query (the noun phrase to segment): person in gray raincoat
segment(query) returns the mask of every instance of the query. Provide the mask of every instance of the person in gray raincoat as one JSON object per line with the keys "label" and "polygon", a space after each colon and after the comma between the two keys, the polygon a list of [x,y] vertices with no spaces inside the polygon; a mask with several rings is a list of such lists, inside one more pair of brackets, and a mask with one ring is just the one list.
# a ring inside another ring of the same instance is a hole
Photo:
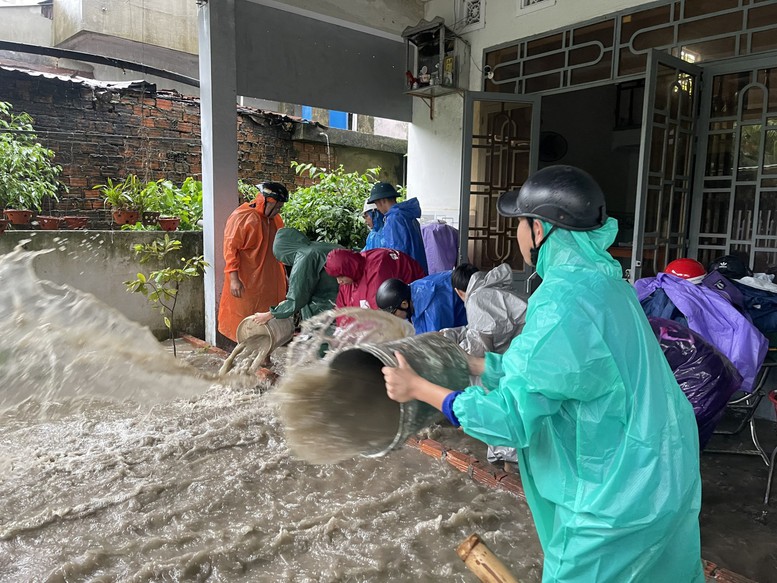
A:
{"label": "person in gray raincoat", "polygon": [[488,352],[504,353],[512,340],[523,329],[527,304],[512,291],[512,270],[508,264],[502,264],[487,272],[479,271],[473,264],[465,263],[455,268],[451,275],[451,281],[454,289],[465,304],[468,324],[462,327],[445,329],[441,331],[444,336],[458,343],[463,350],[473,356],[482,357]]}
{"label": "person in gray raincoat", "polygon": [[343,248],[339,245],[325,242],[312,242],[301,232],[293,228],[281,228],[276,234],[273,245],[273,254],[278,261],[291,268],[286,299],[276,306],[272,307],[269,312],[255,314],[253,319],[258,324],[264,324],[273,318],[282,319],[291,317],[298,312],[303,321],[334,307],[339,287],[336,279],[327,274],[324,268],[328,253],[333,250]]}
{"label": "person in gray raincoat", "polygon": [[[441,332],[445,337],[457,342],[464,351],[473,356],[482,357],[488,352],[503,354],[509,347],[513,339],[520,333],[524,326],[527,304],[512,289],[512,268],[507,264],[502,264],[487,272],[480,271],[473,264],[465,263],[455,268],[451,275],[451,281],[455,291],[465,304],[468,324],[462,327],[443,329]],[[487,458],[489,462],[501,461],[517,463],[517,454],[514,447],[488,445]]]}

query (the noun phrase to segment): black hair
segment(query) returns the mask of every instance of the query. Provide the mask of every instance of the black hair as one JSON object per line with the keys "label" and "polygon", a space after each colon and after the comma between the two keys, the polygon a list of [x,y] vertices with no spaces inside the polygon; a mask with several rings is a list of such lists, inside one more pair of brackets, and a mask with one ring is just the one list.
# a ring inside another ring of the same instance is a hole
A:
{"label": "black hair", "polygon": [[454,289],[456,289],[466,293],[468,285],[473,274],[479,271],[477,267],[470,263],[463,263],[454,269],[451,274],[451,283]]}

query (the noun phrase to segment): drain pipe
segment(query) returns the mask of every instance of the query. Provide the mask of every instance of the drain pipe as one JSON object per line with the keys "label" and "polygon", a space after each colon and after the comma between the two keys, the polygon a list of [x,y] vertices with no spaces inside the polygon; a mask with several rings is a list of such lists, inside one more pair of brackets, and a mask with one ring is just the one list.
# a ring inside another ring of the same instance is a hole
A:
{"label": "drain pipe", "polygon": [[331,170],[332,163],[331,165],[330,143],[329,137],[326,132],[321,131],[320,133],[319,131],[319,136],[321,136],[325,137],[326,141],[327,157],[328,161],[328,165],[327,170]]}

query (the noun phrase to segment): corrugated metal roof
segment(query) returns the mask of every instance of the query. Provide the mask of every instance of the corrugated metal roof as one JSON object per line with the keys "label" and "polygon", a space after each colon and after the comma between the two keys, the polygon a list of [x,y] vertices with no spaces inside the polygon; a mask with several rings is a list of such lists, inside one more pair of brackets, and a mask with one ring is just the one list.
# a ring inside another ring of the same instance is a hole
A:
{"label": "corrugated metal roof", "polygon": [[140,90],[145,89],[152,92],[156,90],[155,84],[140,80],[122,82],[104,81],[97,80],[74,75],[61,75],[23,68],[15,67],[4,65],[0,65],[0,69],[12,72],[17,72],[29,75],[35,77],[43,77],[47,79],[56,79],[62,81],[81,85],[92,88],[119,89],[136,89]]}

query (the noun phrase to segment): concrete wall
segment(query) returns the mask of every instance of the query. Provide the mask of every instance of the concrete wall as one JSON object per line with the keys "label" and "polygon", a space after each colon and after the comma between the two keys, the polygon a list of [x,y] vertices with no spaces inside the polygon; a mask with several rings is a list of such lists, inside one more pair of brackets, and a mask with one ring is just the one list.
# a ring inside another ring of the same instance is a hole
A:
{"label": "concrete wall", "polygon": [[[160,233],[116,231],[7,231],[0,238],[0,255],[6,254],[21,243],[29,250],[54,249],[35,258],[34,267],[39,278],[61,284],[66,284],[93,295],[131,319],[147,327],[159,338],[167,338],[167,331],[160,313],[152,307],[142,295],[127,292],[123,282],[135,278],[139,271],[147,274],[161,266],[150,263],[139,265],[131,248],[134,244],[151,242],[160,237]],[[175,324],[178,331],[188,333],[200,338],[204,338],[204,295],[202,277],[182,283],[175,312]],[[202,233],[187,232],[183,233],[175,232],[171,236],[182,241],[183,247],[177,258],[202,255]]]}
{"label": "concrete wall", "polygon": [[[59,0],[55,2],[54,19],[54,43],[58,46],[68,39],[84,31],[100,35],[113,36],[136,42],[193,54],[198,53],[197,10],[196,2],[189,0],[155,0],[151,2],[143,0],[126,0],[109,2],[102,0]],[[125,55],[121,58],[133,60]]]}
{"label": "concrete wall", "polygon": [[52,37],[52,21],[42,16],[40,7],[34,6],[27,6],[11,7],[0,4],[0,19],[2,19],[2,26],[0,26],[0,40],[6,41],[45,46],[50,46]]}
{"label": "concrete wall", "polygon": [[415,106],[413,123],[409,126],[408,137],[407,186],[409,195],[419,197],[424,218],[441,218],[458,228],[460,201],[462,140],[463,106],[464,101],[461,95],[451,94],[434,100],[434,120],[430,119],[430,109],[418,100]]}

